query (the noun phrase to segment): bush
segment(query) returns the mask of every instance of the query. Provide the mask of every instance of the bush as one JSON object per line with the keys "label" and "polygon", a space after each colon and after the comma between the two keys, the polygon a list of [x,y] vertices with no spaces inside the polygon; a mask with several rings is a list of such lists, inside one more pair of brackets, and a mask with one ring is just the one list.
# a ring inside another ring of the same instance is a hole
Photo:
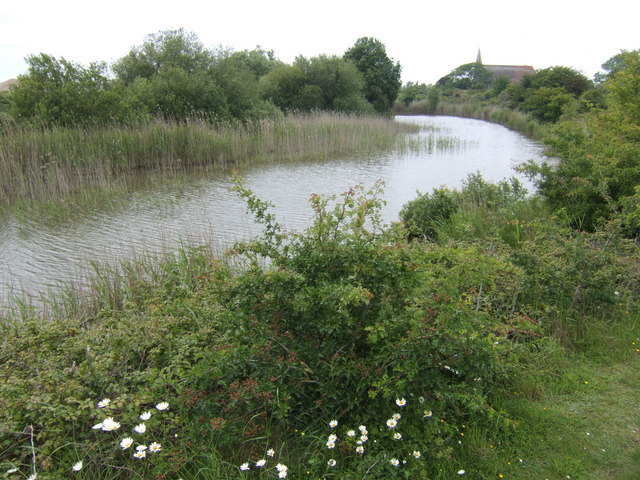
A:
{"label": "bush", "polygon": [[437,229],[444,223],[448,222],[453,214],[457,211],[457,203],[456,194],[443,187],[444,188],[434,189],[433,194],[419,194],[417,198],[404,205],[399,215],[409,233],[410,238],[422,238],[432,240],[437,240]]}

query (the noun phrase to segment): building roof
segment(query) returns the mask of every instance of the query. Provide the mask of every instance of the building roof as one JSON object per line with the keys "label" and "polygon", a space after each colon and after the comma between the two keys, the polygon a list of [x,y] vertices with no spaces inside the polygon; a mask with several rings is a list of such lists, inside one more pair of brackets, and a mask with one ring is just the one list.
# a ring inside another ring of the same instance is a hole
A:
{"label": "building roof", "polygon": [[535,74],[535,69],[531,66],[521,65],[523,66],[505,65],[483,65],[484,69],[485,68],[494,75],[507,77],[512,83],[519,83],[524,75],[529,74]]}

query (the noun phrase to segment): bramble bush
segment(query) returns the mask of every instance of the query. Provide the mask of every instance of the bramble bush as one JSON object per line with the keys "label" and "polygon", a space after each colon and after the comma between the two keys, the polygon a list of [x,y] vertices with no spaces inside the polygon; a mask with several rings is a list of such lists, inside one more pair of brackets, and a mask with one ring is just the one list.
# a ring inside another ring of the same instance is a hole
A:
{"label": "bramble bush", "polygon": [[[524,320],[512,311],[523,281],[521,269],[495,255],[486,255],[481,248],[407,244],[405,229],[382,225],[379,215],[381,186],[352,188],[340,198],[312,196],[313,222],[303,233],[285,232],[262,202],[238,178],[235,189],[264,228],[263,234],[252,242],[235,246],[226,262],[211,259],[198,250],[183,252],[155,269],[155,277],[133,281],[119,302],[106,303],[93,317],[60,320],[37,318],[5,325],[0,355],[3,360],[0,419],[2,463],[27,469],[32,459],[22,430],[32,425],[39,478],[58,478],[79,460],[85,463],[77,478],[127,478],[148,473],[161,478],[197,477],[196,470],[215,472],[216,478],[233,475],[244,460],[262,458],[267,447],[279,443],[280,459],[295,458],[326,469],[326,460],[294,432],[307,430],[309,442],[330,418],[349,425],[367,424],[372,432],[385,431],[384,421],[395,413],[393,399],[406,397],[413,407],[421,400],[440,424],[438,428],[424,424],[421,414],[404,418],[404,430],[427,461],[414,468],[392,469],[369,456],[368,478],[389,478],[390,472],[427,476],[436,458],[451,459],[458,444],[457,427],[463,421],[486,419],[507,429],[512,423],[491,405],[488,394],[510,376],[509,354],[521,348],[506,338],[513,324]],[[122,418],[133,419],[162,399],[171,404],[162,433],[162,451],[152,456],[153,466],[122,457],[112,438],[96,440],[92,426],[103,419],[95,416],[96,401],[107,396]],[[362,463],[352,471],[361,473]]]}

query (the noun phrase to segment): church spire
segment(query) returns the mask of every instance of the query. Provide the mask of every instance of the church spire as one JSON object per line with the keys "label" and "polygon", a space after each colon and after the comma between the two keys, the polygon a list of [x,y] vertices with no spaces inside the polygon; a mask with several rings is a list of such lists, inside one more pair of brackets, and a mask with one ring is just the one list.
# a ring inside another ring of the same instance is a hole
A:
{"label": "church spire", "polygon": [[479,48],[478,50],[476,61],[476,63],[481,64],[482,64],[481,52]]}

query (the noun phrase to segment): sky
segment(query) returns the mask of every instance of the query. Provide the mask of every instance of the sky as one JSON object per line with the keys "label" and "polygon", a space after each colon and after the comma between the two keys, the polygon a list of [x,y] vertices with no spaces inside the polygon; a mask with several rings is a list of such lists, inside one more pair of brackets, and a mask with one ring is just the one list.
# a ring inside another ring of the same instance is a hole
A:
{"label": "sky", "polygon": [[260,47],[274,52],[277,58],[289,64],[298,56],[341,55],[361,37],[374,37],[385,45],[388,56],[402,65],[402,82],[434,83],[460,65],[475,61],[479,48],[484,64],[530,65],[537,69],[561,65],[573,68],[592,78],[606,60],[623,50],[640,49],[638,29],[640,2],[627,0],[611,0],[596,2],[568,0],[540,0],[523,2],[515,0],[386,0],[326,0],[320,1],[288,0],[153,0],[111,0],[107,3],[88,0],[5,0],[0,7],[0,82],[26,73],[27,65],[24,59],[29,55],[44,53],[85,65],[93,61],[113,62],[144,42],[146,35],[165,30],[183,29],[196,35],[206,48],[230,48],[235,51]]}

